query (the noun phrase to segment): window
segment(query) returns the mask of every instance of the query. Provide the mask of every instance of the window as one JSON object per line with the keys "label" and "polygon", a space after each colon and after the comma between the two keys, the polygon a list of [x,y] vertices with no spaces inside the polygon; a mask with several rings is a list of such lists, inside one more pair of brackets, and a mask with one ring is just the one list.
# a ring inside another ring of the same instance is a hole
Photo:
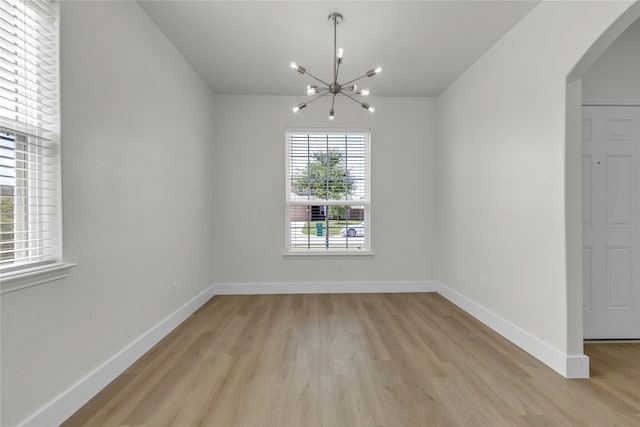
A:
{"label": "window", "polygon": [[3,280],[2,291],[15,287],[16,283],[10,281],[19,276],[23,280],[27,271],[33,273],[43,270],[42,266],[50,266],[61,261],[61,243],[59,170],[58,59],[58,5],[50,1],[0,0],[0,271]]}
{"label": "window", "polygon": [[287,231],[286,254],[371,254],[370,182],[369,150],[370,138],[369,131],[328,132],[288,131],[286,135],[287,154],[286,159],[286,215]]}

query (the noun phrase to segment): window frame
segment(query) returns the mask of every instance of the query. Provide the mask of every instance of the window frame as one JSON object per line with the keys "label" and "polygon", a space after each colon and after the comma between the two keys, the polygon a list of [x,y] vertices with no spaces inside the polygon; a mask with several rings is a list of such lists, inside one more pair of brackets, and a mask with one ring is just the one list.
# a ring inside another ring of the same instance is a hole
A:
{"label": "window frame", "polygon": [[[284,245],[285,249],[283,255],[287,257],[332,256],[370,256],[374,255],[371,236],[372,223],[371,206],[371,153],[372,137],[370,128],[310,128],[285,128],[285,140],[285,238]],[[323,200],[323,206],[364,206],[364,231],[365,247],[360,250],[353,250],[317,248],[296,249],[291,247],[291,206],[314,206],[318,203],[295,201],[291,200],[291,156],[290,135],[295,133],[314,135],[339,135],[356,134],[365,136],[364,153],[365,157],[364,164],[365,200]]]}
{"label": "window frame", "polygon": [[[59,39],[60,35],[59,3],[51,1],[32,1],[17,0],[5,6],[3,13],[23,25],[17,25],[14,32],[16,80],[7,84],[16,84],[16,117],[9,116],[6,112],[0,117],[0,132],[14,135],[16,140],[26,139],[25,146],[41,146],[43,150],[50,150],[54,154],[45,156],[51,169],[39,179],[27,178],[27,194],[31,193],[28,188],[36,188],[44,182],[51,182],[52,188],[42,188],[34,198],[39,215],[52,215],[51,227],[36,227],[34,231],[41,239],[46,239],[45,234],[55,234],[51,246],[31,261],[8,265],[0,270],[0,294],[6,293],[64,278],[76,264],[63,262],[62,243],[62,225],[60,111]],[[34,162],[34,168],[21,169],[29,174],[41,175],[40,163]],[[32,202],[19,204],[21,211],[31,212]],[[43,200],[51,201],[55,204],[45,213]],[[36,49],[45,42],[49,49],[41,51]],[[44,66],[48,72],[41,75],[39,71],[33,71]],[[14,188],[13,198],[14,202],[20,197]],[[3,67],[4,73],[10,71],[7,67]],[[31,251],[31,245],[22,250]],[[25,231],[31,233],[30,224]]]}

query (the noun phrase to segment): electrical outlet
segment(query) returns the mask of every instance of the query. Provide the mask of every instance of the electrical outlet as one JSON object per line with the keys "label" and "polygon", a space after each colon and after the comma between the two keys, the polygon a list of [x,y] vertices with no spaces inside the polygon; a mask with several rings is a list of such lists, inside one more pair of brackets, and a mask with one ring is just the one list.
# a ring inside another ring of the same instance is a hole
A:
{"label": "electrical outlet", "polygon": [[177,289],[178,287],[177,282],[174,281],[171,286],[171,290],[172,296],[176,296],[177,294]]}
{"label": "electrical outlet", "polygon": [[337,261],[336,267],[336,271],[343,271],[344,265],[343,267],[343,262],[339,260],[340,261]]}
{"label": "electrical outlet", "polygon": [[486,291],[487,289],[487,279],[485,278],[481,278],[480,281],[480,287],[481,291]]}

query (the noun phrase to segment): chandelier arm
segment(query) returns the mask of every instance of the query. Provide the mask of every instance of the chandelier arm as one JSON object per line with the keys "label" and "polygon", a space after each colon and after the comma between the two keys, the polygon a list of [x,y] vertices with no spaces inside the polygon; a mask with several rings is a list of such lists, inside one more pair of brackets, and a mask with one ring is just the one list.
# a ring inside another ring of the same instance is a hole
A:
{"label": "chandelier arm", "polygon": [[353,97],[349,95],[344,92],[341,92],[341,94],[355,102],[360,105],[362,105],[362,103]]}
{"label": "chandelier arm", "polygon": [[341,86],[344,86],[353,83],[362,79],[369,76],[367,75],[369,74],[365,74],[357,78],[342,84]]}
{"label": "chandelier arm", "polygon": [[332,101],[331,110],[332,111],[334,110],[334,106],[335,102],[336,94],[334,94],[333,97]]}
{"label": "chandelier arm", "polygon": [[308,75],[321,83],[328,87],[331,85],[313,75],[307,71],[306,72],[305,74]]}
{"label": "chandelier arm", "polygon": [[325,96],[331,92],[327,92],[320,94],[314,98],[305,103],[308,105],[313,102]]}
{"label": "chandelier arm", "polygon": [[338,71],[339,67],[339,62],[337,56],[337,19],[334,15],[333,21],[334,19],[334,53],[333,57],[334,61],[334,79],[333,84],[337,84]]}

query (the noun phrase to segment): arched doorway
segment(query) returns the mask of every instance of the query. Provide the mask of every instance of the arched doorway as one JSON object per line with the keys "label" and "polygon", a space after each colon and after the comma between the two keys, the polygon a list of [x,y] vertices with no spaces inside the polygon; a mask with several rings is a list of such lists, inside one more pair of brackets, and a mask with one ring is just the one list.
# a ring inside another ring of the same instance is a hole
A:
{"label": "arched doorway", "polygon": [[582,175],[582,77],[613,42],[630,26],[640,18],[640,3],[636,2],[609,27],[592,46],[576,65],[567,78],[566,109],[566,178],[565,182],[566,198],[567,248],[567,308],[568,348],[578,353],[584,339],[583,317],[583,252]]}

